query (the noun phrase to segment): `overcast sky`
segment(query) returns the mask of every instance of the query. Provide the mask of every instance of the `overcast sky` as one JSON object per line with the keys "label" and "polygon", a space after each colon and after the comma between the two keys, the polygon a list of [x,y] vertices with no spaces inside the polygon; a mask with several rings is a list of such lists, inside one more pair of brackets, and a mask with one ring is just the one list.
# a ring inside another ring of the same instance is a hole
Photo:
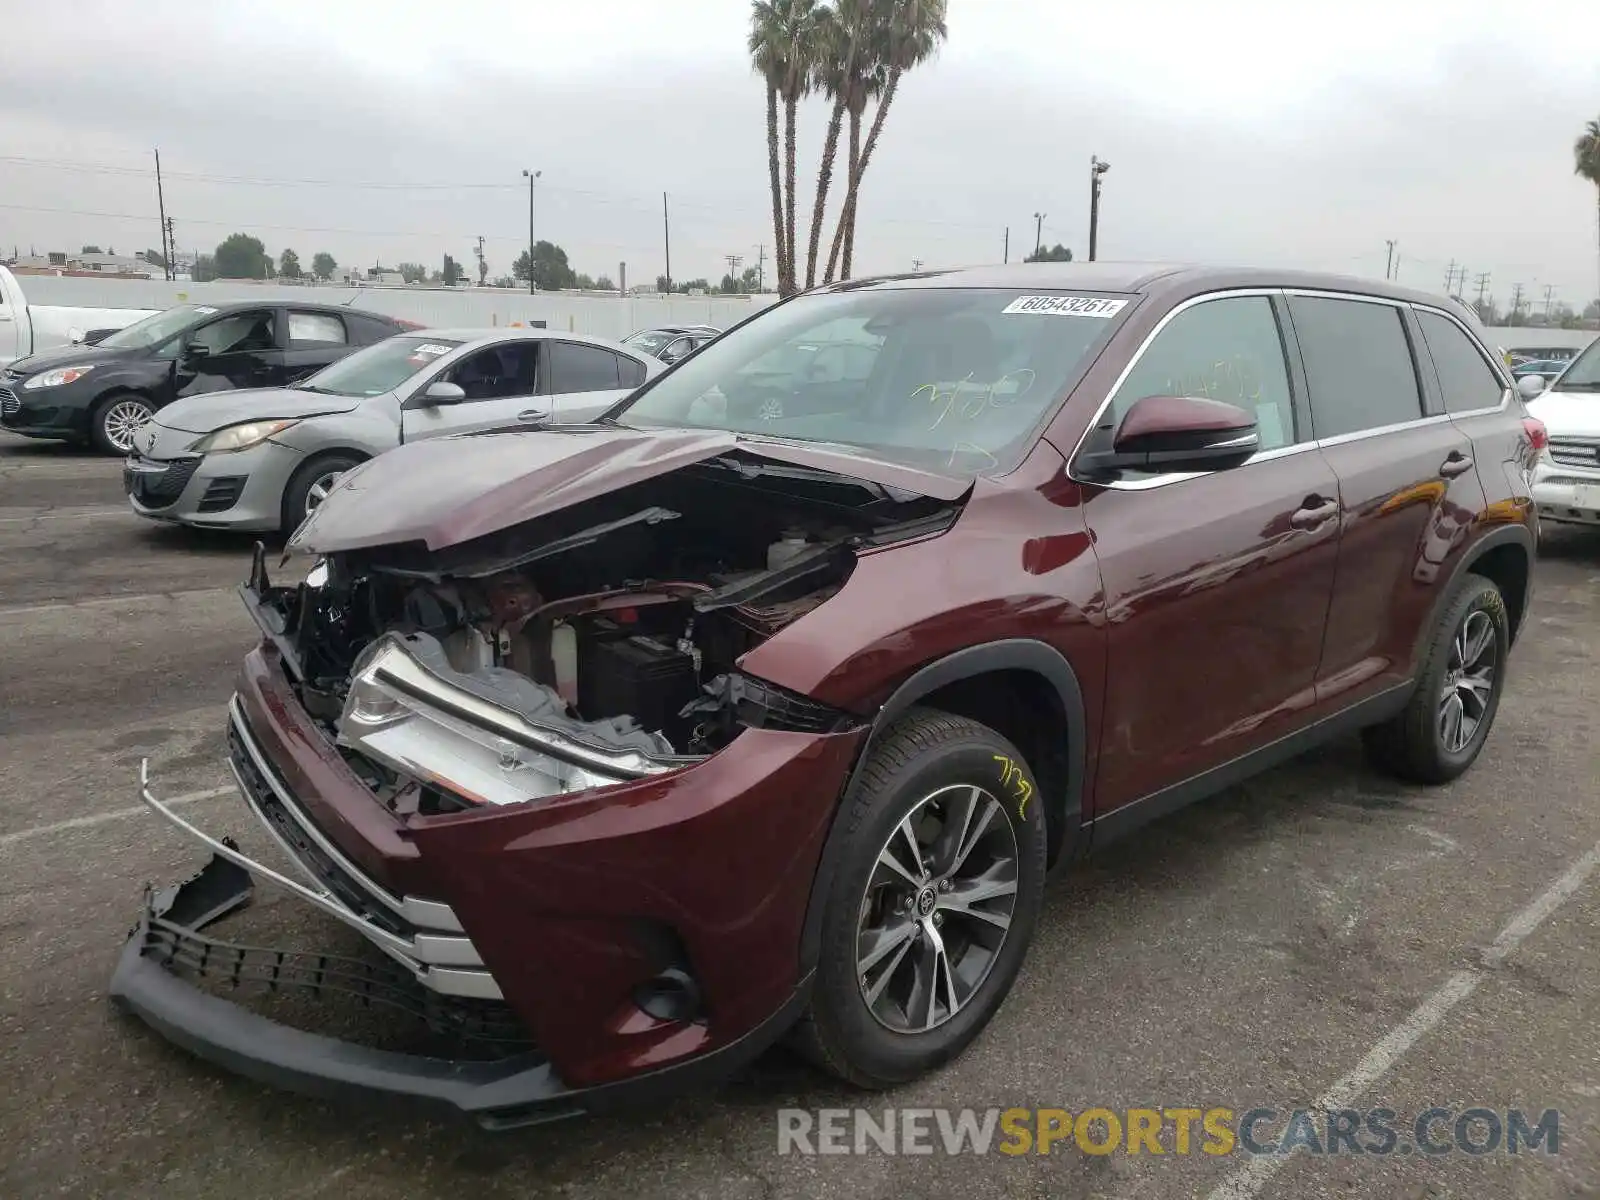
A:
{"label": "overcast sky", "polygon": [[[343,262],[467,260],[480,233],[494,274],[503,273],[527,239],[526,167],[541,170],[536,233],[564,245],[576,270],[650,280],[663,270],[661,192],[670,193],[673,276],[721,276],[725,255],[772,255],[763,90],[744,57],[748,0],[276,1],[58,0],[9,6],[0,57],[0,245],[75,250],[87,241],[128,251],[159,244],[149,148],[159,145],[179,248],[209,249],[235,228],[260,235],[270,250],[329,251]],[[949,41],[937,60],[907,79],[863,187],[856,274],[1001,260],[1007,226],[1013,261],[1033,246],[1038,211],[1046,240],[1086,251],[1089,156],[1111,161],[1102,199],[1101,257],[1291,264],[1383,275],[1386,239],[1397,240],[1402,282],[1441,289],[1451,259],[1492,274],[1490,291],[1581,302],[1597,295],[1596,192],[1573,175],[1571,144],[1586,120],[1600,117],[1600,6],[1593,1],[1347,0],[1333,5],[1145,0],[1099,5],[1053,0],[950,0]],[[827,113],[820,99],[802,109],[801,177],[809,194]]]}

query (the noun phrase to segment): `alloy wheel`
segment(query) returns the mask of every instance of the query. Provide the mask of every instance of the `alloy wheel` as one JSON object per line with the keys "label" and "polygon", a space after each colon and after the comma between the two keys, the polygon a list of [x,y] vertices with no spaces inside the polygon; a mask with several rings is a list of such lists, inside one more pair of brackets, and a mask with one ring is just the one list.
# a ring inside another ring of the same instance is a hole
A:
{"label": "alloy wheel", "polygon": [[132,453],[135,436],[153,416],[150,408],[141,402],[133,400],[115,401],[104,414],[103,423],[107,441],[118,450],[124,453]]}
{"label": "alloy wheel", "polygon": [[335,485],[344,472],[340,471],[327,471],[312,479],[306,494],[304,515],[308,516],[318,507]]}
{"label": "alloy wheel", "polygon": [[1480,609],[1469,613],[1454,639],[1439,699],[1439,730],[1442,745],[1450,754],[1459,754],[1472,742],[1488,712],[1494,689],[1497,649],[1496,630],[1490,616]]}
{"label": "alloy wheel", "polygon": [[960,1012],[984,984],[1006,941],[1015,907],[1019,872],[1018,842],[998,798],[980,786],[958,785],[941,789],[920,800],[892,831],[877,856],[862,895],[856,941],[857,976],[862,998],[878,1023],[897,1033],[922,1033],[939,1027]]}

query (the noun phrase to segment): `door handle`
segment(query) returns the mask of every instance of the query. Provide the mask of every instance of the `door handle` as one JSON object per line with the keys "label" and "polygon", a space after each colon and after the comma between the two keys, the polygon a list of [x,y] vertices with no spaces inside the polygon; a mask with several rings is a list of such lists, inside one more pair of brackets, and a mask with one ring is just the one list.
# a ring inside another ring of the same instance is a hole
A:
{"label": "door handle", "polygon": [[1304,530],[1312,529],[1328,520],[1336,514],[1339,506],[1337,501],[1317,496],[1309,496],[1298,510],[1293,513],[1290,520],[1293,527]]}
{"label": "door handle", "polygon": [[1458,451],[1452,451],[1445,461],[1439,468],[1439,474],[1445,478],[1454,478],[1468,471],[1473,465],[1473,459],[1469,456],[1465,455]]}
{"label": "door handle", "polygon": [[520,422],[533,423],[547,421],[550,415],[550,410],[528,409],[519,413],[517,418]]}

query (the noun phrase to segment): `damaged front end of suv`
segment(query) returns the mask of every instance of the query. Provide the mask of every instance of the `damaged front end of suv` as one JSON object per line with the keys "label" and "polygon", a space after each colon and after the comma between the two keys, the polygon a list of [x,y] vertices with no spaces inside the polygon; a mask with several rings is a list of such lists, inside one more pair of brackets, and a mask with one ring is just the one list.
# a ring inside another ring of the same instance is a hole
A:
{"label": "damaged front end of suv", "polygon": [[[230,765],[248,806],[300,876],[293,877],[187,820],[145,779],[144,801],[214,853],[190,883],[151,893],[112,983],[117,1002],[195,1053],[262,1081],[321,1094],[349,1090],[432,1101],[501,1127],[601,1109],[669,1080],[722,1075],[781,1035],[807,1000],[796,948],[819,855],[844,782],[866,737],[867,718],[745,671],[742,660],[776,633],[849,603],[848,582],[862,555],[941,534],[959,515],[970,481],[724,433],[655,434],[597,426],[477,436],[403,447],[352,472],[291,540],[290,550],[316,560],[302,583],[274,584],[261,547],[241,596],[264,636],[246,660],[229,713]],[[433,1041],[426,1055],[360,1045],[270,1019],[223,996],[243,986],[347,997],[420,1019]],[[300,954],[216,940],[209,927],[249,901],[253,877],[288,891],[359,934],[377,955]]]}

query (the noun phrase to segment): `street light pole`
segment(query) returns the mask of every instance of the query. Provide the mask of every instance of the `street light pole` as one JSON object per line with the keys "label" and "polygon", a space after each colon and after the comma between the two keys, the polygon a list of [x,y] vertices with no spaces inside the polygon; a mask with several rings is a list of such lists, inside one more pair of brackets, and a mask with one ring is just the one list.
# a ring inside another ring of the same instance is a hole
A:
{"label": "street light pole", "polygon": [[1034,215],[1036,222],[1036,242],[1034,255],[1036,260],[1040,251],[1042,240],[1042,221],[1047,214],[1036,212]]}
{"label": "street light pole", "polygon": [[1111,165],[1091,155],[1091,185],[1088,259],[1095,262],[1097,255],[1099,206],[1101,187],[1101,178]]}
{"label": "street light pole", "polygon": [[530,294],[536,294],[537,289],[534,281],[535,209],[535,185],[543,171],[524,169],[521,174],[529,180],[529,207],[528,280]]}

